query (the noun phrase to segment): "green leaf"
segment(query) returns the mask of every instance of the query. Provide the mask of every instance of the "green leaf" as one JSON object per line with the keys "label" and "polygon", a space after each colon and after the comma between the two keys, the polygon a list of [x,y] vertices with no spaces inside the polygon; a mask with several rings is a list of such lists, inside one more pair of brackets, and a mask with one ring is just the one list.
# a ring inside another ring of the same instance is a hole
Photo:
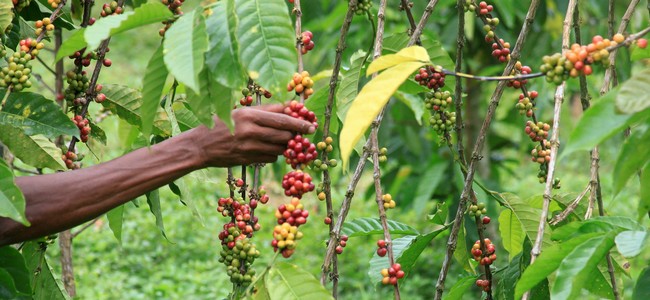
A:
{"label": "green leaf", "polygon": [[413,111],[415,119],[418,123],[418,125],[422,125],[422,117],[425,111],[424,101],[418,97],[410,94],[403,93],[398,91],[395,95],[396,98],[401,101],[406,105]]}
{"label": "green leaf", "polygon": [[79,137],[79,130],[70,119],[62,110],[60,106],[53,101],[47,99],[39,94],[27,92],[21,92],[15,93],[11,92],[5,106],[0,112],[0,124],[8,124],[22,129],[26,135],[31,135],[42,134],[50,138],[54,139],[61,135],[66,135]]}
{"label": "green leaf", "polygon": [[650,129],[643,132],[636,131],[627,139],[626,139],[620,152],[612,175],[613,179],[614,193],[617,194],[624,188],[630,177],[631,177],[641,169],[650,159]]}
{"label": "green leaf", "polygon": [[104,145],[106,145],[107,141],[106,133],[103,130],[103,129],[93,122],[89,120],[89,125],[91,129],[90,136],[92,138]]}
{"label": "green leaf", "polygon": [[[350,237],[361,236],[366,236],[378,234],[383,234],[383,229],[380,220],[377,218],[357,218],[355,219],[344,223],[341,232],[342,235],[346,235]],[[417,230],[405,224],[391,220],[387,220],[389,230],[391,234],[397,234],[416,235],[420,233]]]}
{"label": "green leaf", "polygon": [[[340,139],[341,158],[343,162],[343,168],[346,169],[352,149],[363,135],[374,119],[381,111],[392,95],[403,82],[416,70],[424,64],[423,61],[428,61],[428,55],[422,47],[415,46],[404,49],[393,56],[379,61],[377,64],[371,64],[366,72],[368,75],[370,70],[379,70],[386,66],[393,65],[365,85],[352,104],[346,116]],[[394,64],[393,60],[399,62]],[[409,59],[405,61],[405,57]]]}
{"label": "green leaf", "polygon": [[203,68],[204,62],[204,55],[208,46],[208,37],[206,31],[206,27],[202,13],[202,9],[200,6],[191,12],[185,14],[177,20],[171,28],[167,31],[163,42],[164,46],[164,62],[171,74],[180,82],[197,94],[201,94],[204,91],[200,89],[199,80],[199,74]]}
{"label": "green leaf", "polygon": [[[327,104],[329,93],[329,89],[325,88],[317,90],[305,103],[306,107],[315,114],[319,123],[323,124],[325,117],[325,112]],[[339,128],[339,123],[337,117],[331,117],[330,120],[330,126],[329,128],[330,132],[337,133]],[[336,114],[336,109],[333,102],[332,113]]]}
{"label": "green leaf", "polygon": [[[425,211],[427,202],[429,202],[433,193],[445,177],[444,174],[449,163],[442,161],[435,161],[429,165],[419,181],[417,187],[413,201],[413,209],[418,212],[422,212]],[[441,215],[442,221],[441,226],[446,221],[447,215]]]}
{"label": "green leaf", "polygon": [[[14,291],[15,292],[25,295],[31,295],[30,274],[26,266],[25,261],[21,254],[15,249],[9,246],[4,247],[0,248],[0,271],[4,271],[9,275],[12,280]],[[0,291],[2,288],[0,284]]]}
{"label": "green leaf", "polygon": [[203,218],[195,204],[192,198],[192,193],[189,192],[186,181],[191,180],[189,176],[185,176],[174,182],[169,185],[170,189],[177,195],[179,196],[181,203],[189,208],[192,213],[199,221],[203,226],[204,224]]}
{"label": "green leaf", "polygon": [[[522,226],[528,238],[532,241],[536,239],[541,213],[541,209],[529,204],[534,200],[534,197],[523,201],[517,196],[509,193],[500,194],[507,202],[514,214],[513,216],[517,219]],[[543,246],[550,244],[550,233],[551,231],[547,223],[545,224],[545,228],[543,240]]]}
{"label": "green leaf", "polygon": [[167,238],[165,231],[163,220],[162,211],[160,201],[159,190],[157,189],[150,192],[146,193],[147,203],[151,212],[155,217],[156,221],[156,225],[160,230],[163,236]]}
{"label": "green leaf", "polygon": [[16,299],[17,289],[14,280],[9,272],[1,268],[0,269],[0,298],[5,299]]}
{"label": "green leaf", "polygon": [[295,47],[296,38],[285,0],[235,0],[236,13],[240,21],[237,30],[237,41],[244,47],[240,47],[240,59],[248,73],[247,75],[278,97],[286,93],[286,84],[297,68],[297,55]]}
{"label": "green leaf", "polygon": [[125,205],[121,205],[109,211],[106,215],[109,223],[109,227],[113,233],[113,234],[120,244],[122,244],[122,239],[123,217]]}
{"label": "green leaf", "polygon": [[[206,18],[206,26],[209,39],[209,48],[206,54],[206,64],[214,76],[216,81],[223,85],[232,89],[240,88],[245,84],[246,76],[241,64],[239,57],[239,45],[236,35],[236,31],[239,21],[236,14],[234,0],[216,2],[212,9],[212,13]],[[229,70],[225,72],[222,70]]]}
{"label": "green leaf", "polygon": [[633,290],[632,300],[643,300],[650,299],[650,267],[646,267],[641,273],[636,281],[636,284]]}
{"label": "green leaf", "polygon": [[462,267],[466,271],[472,274],[476,274],[476,271],[472,265],[470,259],[469,254],[469,250],[467,246],[466,235],[466,230],[463,225],[459,231],[456,248],[453,254],[454,258]]}
{"label": "green leaf", "polygon": [[594,272],[600,272],[598,269],[598,264],[606,255],[614,245],[614,238],[616,234],[613,231],[607,234],[591,238],[576,246],[574,250],[565,257],[558,269],[557,276],[551,291],[551,295],[553,299],[575,299],[579,296],[582,289],[589,282],[588,278],[592,276]]}
{"label": "green leaf", "polygon": [[185,131],[196,127],[201,125],[201,123],[193,113],[188,109],[187,104],[183,101],[176,101],[172,104],[172,108],[175,115],[181,131]]}
{"label": "green leaf", "polygon": [[648,118],[650,115],[650,110],[633,115],[617,114],[615,110],[615,99],[618,89],[614,89],[597,100],[593,100],[595,104],[591,106],[579,120],[569,138],[566,144],[567,145],[562,154],[563,157],[573,152],[581,150],[589,150],[600,143],[618,133],[622,132],[624,128],[638,121]]}
{"label": "green leaf", "polygon": [[649,236],[647,231],[625,231],[620,233],[616,236],[615,241],[618,250],[625,258],[631,258],[637,256],[645,247],[648,241],[648,236]]}
{"label": "green leaf", "polygon": [[10,0],[0,0],[0,33],[4,33],[8,25],[9,26],[12,22],[13,18],[13,14],[12,10],[13,8],[13,2]]}
{"label": "green leaf", "polygon": [[443,300],[461,300],[470,287],[475,284],[477,278],[479,277],[475,275],[471,275],[462,278],[457,281],[451,288],[449,292],[443,295]]}
{"label": "green leaf", "polygon": [[65,300],[69,299],[68,294],[64,291],[60,281],[56,279],[50,266],[46,258],[45,253],[46,245],[40,246],[44,242],[30,241],[23,246],[23,255],[27,268],[33,276],[32,284],[33,296],[33,300]]}
{"label": "green leaf", "polygon": [[163,45],[161,44],[154,53],[150,59],[147,66],[143,80],[142,97],[142,103],[140,108],[142,124],[142,134],[148,137],[151,133],[155,117],[158,111],[160,100],[168,74],[163,61]]}
{"label": "green leaf", "polygon": [[595,233],[578,236],[575,238],[562,243],[552,245],[548,247],[544,247],[542,252],[535,262],[526,268],[520,279],[517,283],[515,290],[515,299],[520,299],[525,292],[535,287],[540,282],[548,277],[552,273],[559,268],[564,258],[575,248],[591,238],[601,236],[603,234]]}
{"label": "green leaf", "polygon": [[650,210],[650,164],[647,164],[643,170],[640,177],[640,191],[639,208],[638,210],[640,215],[645,216]]}
{"label": "green leaf", "polygon": [[39,168],[49,168],[55,170],[62,170],[66,168],[61,158],[62,154],[60,149],[42,135],[30,136],[26,135],[21,129],[10,125],[0,124],[0,141],[7,146],[12,153],[26,164]]}
{"label": "green leaf", "polygon": [[350,59],[350,67],[346,70],[341,70],[341,80],[336,93],[336,97],[337,115],[340,120],[345,120],[345,117],[350,106],[357,95],[359,87],[359,81],[366,57],[366,52],[359,50],[357,52],[353,53]]}
{"label": "green leaf", "polygon": [[507,252],[508,250],[510,261],[518,254],[523,250],[523,244],[526,237],[526,234],[523,229],[523,226],[519,220],[511,210],[506,209],[502,211],[498,219],[499,223],[499,230],[501,234],[503,245]]}
{"label": "green leaf", "polygon": [[[403,271],[408,275],[410,271],[419,257],[423,250],[429,246],[431,242],[437,235],[446,230],[449,226],[438,226],[437,229],[425,235],[410,235],[398,238],[392,241],[393,256],[396,262],[401,264]],[[389,263],[388,256],[381,257],[375,252],[370,262],[368,273],[372,283],[378,283],[382,280],[381,269],[389,268]]]}
{"label": "green leaf", "polygon": [[86,28],[79,28],[63,42],[56,55],[55,60],[56,62],[65,57],[72,55],[77,51],[85,47],[86,47],[86,42],[84,37]]}
{"label": "green leaf", "polygon": [[0,159],[0,216],[10,218],[26,226],[30,225],[25,215],[25,200],[21,190],[19,188],[15,183],[13,173],[4,160]]}
{"label": "green leaf", "polygon": [[[141,121],[140,109],[142,102],[142,96],[140,92],[134,89],[125,86],[108,84],[101,89],[108,98],[101,104],[106,108],[130,124],[141,128],[142,120]],[[154,121],[153,133],[159,135],[167,136],[171,135],[169,122],[163,118],[164,113],[161,108],[158,115],[161,116]]]}
{"label": "green leaf", "polygon": [[104,40],[119,33],[140,27],[145,25],[158,23],[166,20],[174,16],[166,6],[159,2],[151,2],[140,6],[132,11],[128,11],[118,15],[117,14],[111,15],[98,19],[94,25],[87,28],[84,35],[85,40],[90,49],[96,49],[100,44]]}
{"label": "green leaf", "polygon": [[298,266],[282,262],[278,262],[268,272],[265,279],[265,283],[267,290],[270,299],[281,299],[285,300],[298,299],[333,299],[330,294],[313,275],[306,271],[299,268]]}
{"label": "green leaf", "polygon": [[644,229],[640,224],[629,218],[620,216],[599,216],[579,222],[573,222],[555,229],[552,235],[552,239],[557,240],[567,240],[573,238],[577,235],[596,232],[601,233],[605,233],[614,231],[619,232],[627,230],[636,231],[643,231]]}
{"label": "green leaf", "polygon": [[213,115],[215,112],[220,120],[224,122],[232,131],[234,127],[231,116],[232,108],[232,99],[230,90],[213,80],[213,74],[206,68],[201,73],[199,82],[203,93],[199,95],[190,90],[187,91],[187,98],[190,109],[199,120],[208,127],[212,127],[214,122]]}
{"label": "green leaf", "polygon": [[622,84],[616,99],[616,108],[621,112],[625,114],[633,114],[644,110],[650,106],[650,96],[647,92],[650,85],[650,68],[647,67],[640,72],[636,72],[629,80],[627,80]]}

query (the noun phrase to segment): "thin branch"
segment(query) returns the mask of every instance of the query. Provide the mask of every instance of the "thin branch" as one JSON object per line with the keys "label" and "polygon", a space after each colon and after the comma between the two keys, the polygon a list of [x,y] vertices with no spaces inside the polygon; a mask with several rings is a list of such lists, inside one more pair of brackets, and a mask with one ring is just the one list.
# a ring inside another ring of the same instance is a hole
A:
{"label": "thin branch", "polygon": [[[440,300],[444,291],[444,284],[450,267],[453,254],[456,248],[458,235],[462,225],[462,221],[470,194],[477,164],[484,145],[487,132],[506,84],[506,81],[500,81],[491,98],[485,119],[481,128],[473,150],[467,174],[464,183],[464,187],[460,197],[459,205],[456,214],[454,223],[447,243],[447,247],[439,277],[436,284],[436,292],[435,299]],[[537,10],[541,0],[532,0],[523,26],[513,50],[511,54],[511,59],[507,64],[505,69],[503,75],[509,75],[514,68],[529,32]]]}
{"label": "thin branch", "polygon": [[93,225],[103,216],[99,216],[88,222],[82,227],[71,235],[71,239],[73,239],[75,238]]}
{"label": "thin branch", "polygon": [[[327,103],[324,115],[323,136],[323,143],[330,134],[330,125],[334,100],[342,59],[342,54],[346,47],[346,37],[352,21],[357,3],[357,0],[350,0],[347,12],[340,30],[340,35],[336,50],[336,56],[329,85],[329,90]],[[333,282],[332,296],[336,299],[338,298],[338,265],[337,258],[335,255],[332,259],[332,272],[329,272],[330,264],[322,264],[321,284],[325,286],[327,275]],[[326,196],[326,210],[327,217],[333,220],[334,218],[331,195],[331,178],[328,170],[323,171],[323,191]],[[338,242],[339,238],[335,232],[333,221],[329,225],[330,236],[329,243]],[[322,151],[321,158],[323,162],[328,162],[328,155],[327,151]]]}
{"label": "thin branch", "polygon": [[37,73],[32,73],[32,75],[40,84],[54,95],[56,95],[56,93],[54,89],[44,81],[41,75]]}
{"label": "thin branch", "polygon": [[591,185],[587,185],[586,187],[581,194],[578,195],[576,199],[571,202],[561,213],[552,218],[549,222],[549,224],[554,226],[565,220],[570,214],[574,212],[577,207],[582,199],[583,199],[587,192],[591,190]]}
{"label": "thin branch", "polygon": [[56,75],[56,71],[52,69],[52,68],[48,66],[46,62],[41,59],[43,58],[39,58],[41,57],[37,55],[36,58],[51,74]]}
{"label": "thin branch", "polygon": [[453,71],[447,70],[442,67],[442,71],[445,75],[449,75],[457,77],[475,80],[480,81],[500,81],[521,80],[541,77],[545,76],[545,73],[537,72],[539,73],[521,74],[513,75],[491,76],[480,76]]}
{"label": "thin branch", "polygon": [[[411,8],[411,2],[408,1],[410,0],[401,0],[401,6],[400,6],[405,12],[410,26],[409,33],[408,31],[409,36],[413,34],[416,28],[416,25],[413,16]],[[418,38],[416,42],[417,45],[421,45],[421,40]]]}
{"label": "thin branch", "polygon": [[439,0],[430,0],[426,7],[424,12],[417,26],[413,31],[413,32],[409,41],[409,45],[415,45],[417,40],[418,41],[427,22],[432,13],[432,12],[438,1]]}
{"label": "thin branch", "polygon": [[[609,50],[610,53],[609,58],[609,67],[607,68],[600,93],[605,94],[609,89],[612,81],[616,79],[615,64],[615,60],[617,53],[616,49],[612,49],[614,50]],[[632,0],[629,5],[622,19],[618,29],[617,33],[623,34],[627,27],[630,21],[632,15],[634,11],[640,0]],[[608,14],[609,26],[610,26],[608,32],[610,35],[610,39],[613,35],[613,27],[614,9],[613,0],[609,0],[610,4],[609,6],[610,10]]]}
{"label": "thin branch", "polygon": [[[296,47],[298,58],[298,73],[302,73],[304,69],[302,47],[305,45],[302,45],[302,26],[301,21],[302,13],[301,9],[300,0],[294,0],[294,5],[293,12],[295,15],[295,25],[296,43]],[[300,102],[304,104],[305,98],[304,93],[300,93]]]}

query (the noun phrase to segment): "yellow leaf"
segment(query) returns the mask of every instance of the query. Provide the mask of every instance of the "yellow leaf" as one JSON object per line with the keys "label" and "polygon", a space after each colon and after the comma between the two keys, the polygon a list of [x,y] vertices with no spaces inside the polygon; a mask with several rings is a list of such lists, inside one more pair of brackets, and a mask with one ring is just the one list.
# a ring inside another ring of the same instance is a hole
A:
{"label": "yellow leaf", "polygon": [[343,168],[346,169],[352,149],[360,139],[392,95],[405,80],[415,71],[422,66],[426,62],[416,61],[399,63],[383,72],[366,84],[351,104],[346,116],[340,139],[341,154],[341,158],[343,162]]}
{"label": "yellow leaf", "polygon": [[395,54],[391,54],[382,56],[373,61],[369,66],[367,70],[366,75],[368,76],[373,73],[389,68],[402,63],[409,62],[416,62],[428,63],[430,60],[429,56],[425,48],[418,46],[411,46],[401,50]]}

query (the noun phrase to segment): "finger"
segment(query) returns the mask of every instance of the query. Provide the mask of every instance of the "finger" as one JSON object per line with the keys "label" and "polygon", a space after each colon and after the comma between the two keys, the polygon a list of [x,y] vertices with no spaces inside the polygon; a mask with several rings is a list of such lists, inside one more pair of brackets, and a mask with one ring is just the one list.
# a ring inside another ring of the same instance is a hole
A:
{"label": "finger", "polygon": [[253,129],[251,129],[251,132],[247,134],[244,138],[250,138],[255,139],[272,144],[280,145],[286,148],[287,142],[294,136],[290,131],[274,129],[276,128],[257,126]]}
{"label": "finger", "polygon": [[273,163],[277,161],[278,157],[277,155],[258,155],[260,156],[255,156],[251,161],[250,163]]}
{"label": "finger", "polygon": [[280,104],[266,104],[268,105],[253,106],[249,108],[251,108],[264,111],[276,113],[282,113],[284,110],[285,106]]}
{"label": "finger", "polygon": [[279,113],[273,113],[264,111],[260,111],[255,119],[255,123],[259,125],[264,127],[268,127],[295,132],[306,134],[310,134],[315,132],[315,126],[309,122],[302,120],[297,119],[287,115]]}
{"label": "finger", "polygon": [[239,148],[243,156],[248,157],[253,157],[263,155],[274,155],[276,156],[282,154],[286,148],[286,143],[285,145],[265,143],[265,142],[248,140],[250,141],[242,142]]}

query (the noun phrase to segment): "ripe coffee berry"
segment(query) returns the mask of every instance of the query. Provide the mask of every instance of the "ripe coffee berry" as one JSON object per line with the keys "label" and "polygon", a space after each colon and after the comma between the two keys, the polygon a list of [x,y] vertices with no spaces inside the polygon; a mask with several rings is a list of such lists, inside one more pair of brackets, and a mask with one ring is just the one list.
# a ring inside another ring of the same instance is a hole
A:
{"label": "ripe coffee berry", "polygon": [[[515,66],[515,68],[511,73],[511,75],[515,75],[518,73],[524,75],[532,73],[532,69],[530,67],[526,66],[522,66],[521,62],[518,61]],[[510,87],[517,89],[521,88],[521,86],[526,84],[528,80],[527,79],[523,79],[521,80],[510,80],[507,82],[507,86]]]}
{"label": "ripe coffee berry", "polygon": [[486,252],[485,254],[481,249],[480,240],[476,241],[472,248],[471,253],[474,259],[482,265],[491,265],[497,258],[495,251],[495,247],[489,239],[485,238],[484,241]]}
{"label": "ripe coffee berry", "polygon": [[398,279],[402,279],[405,275],[404,271],[401,269],[401,265],[397,263],[394,263],[390,268],[381,270],[381,275],[383,276],[382,283],[382,284],[387,285],[397,285]]}
{"label": "ripe coffee berry", "polygon": [[295,91],[296,95],[300,95],[303,94],[305,100],[314,93],[312,88],[314,83],[310,76],[308,71],[304,71],[301,73],[295,73],[292,78],[287,85],[287,91]]}
{"label": "ripe coffee berry", "polygon": [[383,240],[378,240],[377,243],[378,248],[377,251],[377,255],[381,257],[384,257],[387,253],[387,243]]}
{"label": "ripe coffee berry", "polygon": [[510,54],[510,43],[506,42],[502,39],[500,39],[500,44],[495,42],[491,45],[493,50],[491,54],[492,56],[496,58],[501,62],[505,62],[509,60]]}
{"label": "ripe coffee berry", "polygon": [[282,223],[284,224],[275,226],[273,234],[274,238],[271,243],[272,247],[274,248],[274,252],[280,251],[283,257],[287,258],[291,256],[294,252],[296,247],[296,241],[302,238],[303,236],[302,232],[299,232],[297,226],[292,226],[288,223]]}
{"label": "ripe coffee berry", "polygon": [[476,279],[476,284],[479,288],[480,287],[486,292],[490,291],[490,281],[488,280],[478,279],[477,281]]}
{"label": "ripe coffee berry", "polygon": [[302,54],[306,54],[307,53],[314,48],[315,45],[313,40],[313,36],[312,32],[308,31],[306,31],[302,33],[300,42],[302,45],[301,50]]}
{"label": "ripe coffee berry", "polygon": [[298,119],[307,121],[312,123],[316,127],[318,126],[317,119],[316,115],[311,111],[305,107],[303,103],[294,100],[289,102],[289,103],[284,109],[284,113]]}
{"label": "ripe coffee berry", "polygon": [[445,86],[445,74],[440,71],[437,71],[435,66],[430,65],[419,69],[414,78],[416,82],[423,86],[427,86],[430,89],[437,90]]}
{"label": "ripe coffee berry", "polygon": [[342,254],[343,250],[347,244],[348,238],[348,236],[347,235],[343,235],[340,237],[339,244],[335,249],[336,253],[338,254]]}
{"label": "ripe coffee berry", "polygon": [[102,7],[102,10],[100,14],[103,17],[114,14],[120,14],[123,12],[123,8],[119,6],[118,5],[117,1],[113,1],[109,3],[105,3]]}
{"label": "ripe coffee berry", "polygon": [[482,15],[486,15],[491,12],[492,12],[493,8],[493,6],[492,5],[488,5],[485,1],[481,1],[479,4],[479,14]]}
{"label": "ripe coffee berry", "polygon": [[308,211],[303,209],[305,208],[298,198],[292,198],[291,202],[287,204],[280,205],[276,211],[275,215],[277,219],[278,224],[288,223],[289,225],[298,227],[306,223],[309,215]]}
{"label": "ripe coffee berry", "polygon": [[88,119],[84,118],[80,115],[75,115],[72,119],[73,123],[77,126],[80,131],[80,140],[85,143],[88,141],[91,130]]}
{"label": "ripe coffee berry", "polygon": [[526,124],[525,131],[527,135],[531,138],[531,140],[535,142],[544,140],[549,137],[548,136],[548,132],[550,129],[550,125],[547,123],[539,122],[535,123],[529,120]]}
{"label": "ripe coffee berry", "polygon": [[282,186],[285,190],[285,196],[295,197],[299,199],[301,198],[303,194],[313,191],[315,187],[313,183],[310,175],[301,171],[291,171],[284,176],[282,182]]}
{"label": "ripe coffee berry", "polygon": [[318,154],[316,150],[316,146],[307,138],[303,137],[303,136],[299,134],[295,136],[288,142],[287,147],[283,154],[285,158],[285,162],[290,165],[295,169],[299,168],[303,168],[317,158]]}
{"label": "ripe coffee berry", "polygon": [[648,43],[649,42],[645,39],[643,38],[639,38],[641,39],[638,39],[636,43],[639,48],[644,49],[647,47]]}

